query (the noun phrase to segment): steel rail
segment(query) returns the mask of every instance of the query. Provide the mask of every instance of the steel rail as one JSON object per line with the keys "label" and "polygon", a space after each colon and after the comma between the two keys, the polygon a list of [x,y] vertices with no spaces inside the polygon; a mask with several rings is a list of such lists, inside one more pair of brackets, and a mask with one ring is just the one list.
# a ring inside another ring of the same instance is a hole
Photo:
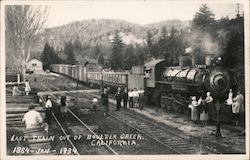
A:
{"label": "steel rail", "polygon": [[76,114],[69,109],[67,109],[79,122],[83,125],[93,134],[97,137],[97,139],[101,140],[105,145],[113,154],[118,155],[120,155],[115,151],[101,139],[90,127],[89,129],[89,126],[84,123]]}
{"label": "steel rail", "polygon": [[194,141],[180,135],[175,133],[175,132],[172,131],[168,129],[156,124],[145,119],[138,116],[127,111],[125,112],[131,116],[135,117],[137,119],[141,120],[154,126],[159,128],[172,134],[173,135],[174,135],[182,139],[184,139],[191,142],[192,143],[193,143],[197,145],[201,145],[202,147],[203,148],[204,148],[212,152],[213,153],[220,153],[211,149],[206,146],[200,144]]}
{"label": "steel rail", "polygon": [[137,128],[134,126],[130,124],[115,116],[109,113],[107,114],[109,115],[115,119],[117,119],[117,120],[122,122],[123,123],[136,130],[140,132],[141,133],[142,133],[150,138],[164,146],[168,147],[170,149],[175,152],[179,154],[181,154],[183,153],[176,150],[170,146],[153,137],[153,136],[145,132],[138,128]]}
{"label": "steel rail", "polygon": [[[52,111],[52,114],[54,118],[58,124],[60,128],[64,134],[66,137],[67,135],[67,134],[60,123]],[[69,142],[73,148],[74,149],[76,150],[77,155],[80,155],[78,151],[77,150],[77,149],[73,143],[69,138],[68,140]]]}

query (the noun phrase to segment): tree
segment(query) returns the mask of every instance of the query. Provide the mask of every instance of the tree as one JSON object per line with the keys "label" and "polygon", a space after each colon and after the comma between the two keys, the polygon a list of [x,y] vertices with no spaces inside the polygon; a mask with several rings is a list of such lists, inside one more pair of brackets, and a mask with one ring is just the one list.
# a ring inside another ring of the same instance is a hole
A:
{"label": "tree", "polygon": [[196,13],[192,22],[192,27],[193,29],[204,30],[212,25],[215,21],[214,16],[214,12],[213,14],[211,10],[210,10],[206,4],[202,4],[201,7],[200,7],[198,12]]}
{"label": "tree", "polygon": [[5,9],[6,15],[5,13],[6,35],[6,44],[7,58],[11,58],[14,63],[13,64],[18,71],[22,73],[23,79],[26,79],[26,63],[30,58],[32,49],[38,41],[38,37],[37,35],[43,31],[43,28],[48,16],[48,11],[47,7],[40,7],[42,6],[35,7],[28,5],[7,5]]}
{"label": "tree", "polygon": [[98,63],[102,65],[103,67],[104,63],[104,57],[103,53],[100,53],[98,57]]}
{"label": "tree", "polygon": [[66,42],[65,45],[64,52],[67,56],[66,63],[68,64],[72,64],[72,65],[76,64],[76,60],[74,52],[74,48],[72,42],[70,41],[71,42]]}
{"label": "tree", "polygon": [[149,30],[147,33],[146,41],[147,43],[147,48],[148,56],[152,56],[154,52],[153,49],[154,48],[153,45],[152,39],[152,35]]}
{"label": "tree", "polygon": [[129,70],[130,70],[133,65],[136,65],[137,61],[137,59],[135,55],[135,50],[134,46],[130,44],[130,45],[125,46],[123,52],[123,65],[124,69]]}
{"label": "tree", "polygon": [[42,54],[41,58],[43,63],[43,68],[44,70],[48,69],[52,69],[50,68],[51,64],[57,64],[62,62],[62,61],[59,57],[55,52],[54,48],[52,47],[47,43],[46,42],[42,53]]}
{"label": "tree", "polygon": [[202,4],[198,11],[195,15],[192,22],[190,40],[190,45],[191,45],[193,49],[193,53],[194,59],[196,64],[204,64],[205,58],[205,54],[203,54],[208,52],[206,51],[211,51],[211,48],[207,47],[209,43],[210,44],[213,44],[216,39],[216,30],[215,32],[216,25],[215,27],[216,22],[214,18],[214,13],[210,10],[206,4]]}
{"label": "tree", "polygon": [[114,38],[112,42],[112,48],[110,60],[111,64],[111,69],[116,70],[124,68],[122,66],[122,52],[123,44],[122,39],[119,34],[117,30],[115,33],[115,34]]}

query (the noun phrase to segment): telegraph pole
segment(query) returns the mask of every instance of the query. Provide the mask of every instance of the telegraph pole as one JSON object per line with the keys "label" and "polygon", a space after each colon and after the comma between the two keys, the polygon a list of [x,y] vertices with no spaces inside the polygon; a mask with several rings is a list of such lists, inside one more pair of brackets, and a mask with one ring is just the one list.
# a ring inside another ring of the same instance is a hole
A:
{"label": "telegraph pole", "polygon": [[236,16],[236,18],[239,18],[240,16],[240,10],[239,3],[237,3]]}

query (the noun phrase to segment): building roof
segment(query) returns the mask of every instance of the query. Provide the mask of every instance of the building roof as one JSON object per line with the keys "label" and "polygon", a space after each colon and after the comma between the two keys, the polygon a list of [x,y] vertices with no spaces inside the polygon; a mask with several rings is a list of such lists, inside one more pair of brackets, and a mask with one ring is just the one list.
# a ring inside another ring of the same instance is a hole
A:
{"label": "building roof", "polygon": [[153,67],[159,63],[165,61],[165,59],[156,59],[154,60],[153,60],[149,62],[144,65],[146,67]]}
{"label": "building roof", "polygon": [[31,56],[28,61],[28,62],[33,59],[36,59],[42,62],[41,58],[38,56]]}

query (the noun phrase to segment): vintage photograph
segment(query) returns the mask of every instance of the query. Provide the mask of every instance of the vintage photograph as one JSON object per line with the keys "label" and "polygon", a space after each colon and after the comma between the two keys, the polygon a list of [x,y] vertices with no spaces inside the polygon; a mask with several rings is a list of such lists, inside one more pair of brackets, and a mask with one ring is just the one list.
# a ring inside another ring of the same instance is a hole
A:
{"label": "vintage photograph", "polygon": [[238,156],[244,159],[248,159],[248,133],[246,133],[248,114],[247,96],[249,92],[247,84],[246,55],[246,39],[249,43],[249,32],[245,33],[249,18],[248,5],[247,1],[229,1],[225,2],[207,1],[159,1],[64,1],[60,2],[42,1],[17,3],[4,0],[1,4],[1,36],[2,42],[1,52],[5,66],[1,70],[1,76],[5,77],[1,93],[5,97],[0,100],[6,106],[1,106],[2,125],[1,132],[5,138],[0,147],[5,149],[1,156],[14,158],[38,156],[60,157],[64,156],[127,155],[141,156],[146,155],[168,156],[189,155],[196,156],[227,155]]}

